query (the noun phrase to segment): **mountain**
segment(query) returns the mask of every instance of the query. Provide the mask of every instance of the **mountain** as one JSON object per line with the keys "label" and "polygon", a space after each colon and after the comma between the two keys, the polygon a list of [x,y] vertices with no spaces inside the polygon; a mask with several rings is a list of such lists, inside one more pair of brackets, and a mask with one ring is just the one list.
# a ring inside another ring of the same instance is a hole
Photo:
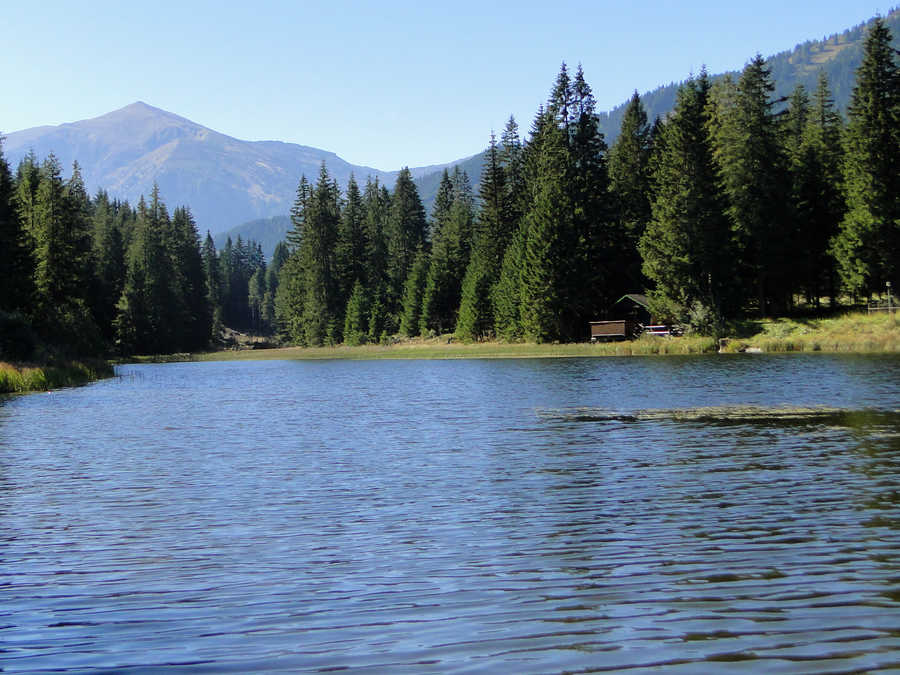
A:
{"label": "mountain", "polygon": [[[189,205],[200,229],[268,242],[285,224],[275,217],[289,213],[301,173],[314,182],[323,160],[332,176],[344,186],[352,172],[361,184],[371,175],[391,188],[398,174],[350,164],[333,153],[311,147],[273,141],[250,142],[234,139],[166,111],[138,102],[100,117],[58,126],[44,126],[8,134],[2,149],[13,167],[32,149],[40,159],[53,151],[67,170],[77,158],[90,193],[104,187],[113,196],[134,202],[158,183],[164,199],[170,206]],[[768,58],[776,85],[776,96],[788,95],[799,82],[814,92],[819,68],[827,73],[838,109],[845,110],[853,88],[855,71],[861,61],[867,22],[819,41],[808,41]],[[468,174],[476,195],[484,159],[484,152],[452,163],[410,169],[426,208],[433,202],[443,169],[459,164]],[[672,83],[643,94],[642,100],[651,120],[672,110],[680,83]],[[600,115],[601,128],[610,146],[617,138],[626,103]],[[883,18],[894,37],[894,47],[900,47],[900,9],[894,9]]]}
{"label": "mountain", "polygon": [[[849,103],[855,83],[855,73],[862,60],[864,42],[868,27],[874,19],[816,41],[808,41],[796,45],[793,49],[780,52],[766,59],[776,86],[774,98],[789,96],[798,84],[802,84],[810,94],[816,90],[819,70],[823,70],[828,77],[830,87],[837,109],[845,112]],[[678,89],[682,83],[671,83],[640,95],[650,121],[657,116],[664,117],[674,108]],[[611,145],[617,138],[627,104],[626,102],[605,113],[600,113],[601,129],[606,137],[607,143]],[[893,37],[893,47],[900,50],[900,9],[893,9],[883,18]],[[714,80],[730,75],[735,78],[741,74],[738,70],[710,76]],[[747,54],[747,61],[752,58],[754,54]]]}
{"label": "mountain", "polygon": [[[301,173],[315,182],[323,161],[334,178],[344,186],[352,172],[362,184],[370,175],[391,186],[398,174],[350,164],[333,153],[311,147],[274,141],[242,141],[217,132],[179,116],[141,102],[137,102],[97,118],[55,126],[45,126],[9,133],[4,142],[4,153],[13,168],[31,150],[41,159],[53,152],[67,172],[75,160],[79,162],[88,189],[92,194],[101,187],[115,197],[135,203],[141,195],[149,195],[155,181],[164,199],[171,207],[188,204],[201,230],[222,231],[250,220],[289,213]],[[411,169],[414,178],[441,171],[445,164]]]}
{"label": "mountain", "polygon": [[245,241],[250,240],[255,241],[261,245],[263,252],[267,259],[271,259],[277,244],[285,239],[286,235],[293,226],[289,216],[282,215],[269,218],[253,220],[234,227],[214,236],[214,243],[217,249],[221,250],[229,237],[235,242],[239,236]]}
{"label": "mountain", "polygon": [[[855,72],[862,60],[864,39],[871,20],[839,33],[835,33],[818,41],[808,41],[767,58],[776,86],[774,96],[778,98],[789,95],[798,84],[803,84],[811,94],[816,89],[819,70],[825,70],[836,105],[841,112],[846,111],[855,81]],[[664,117],[674,108],[678,89],[682,83],[671,83],[642,94],[641,99],[651,121],[657,116]],[[622,118],[627,106],[627,101],[610,111],[599,114],[601,128],[609,145],[613,144],[618,136]],[[429,209],[441,179],[441,170],[417,177],[416,183],[423,201]],[[450,164],[458,166],[468,174],[476,196],[486,152]],[[894,9],[883,18],[892,34],[894,47],[900,50],[900,9]],[[729,75],[739,77],[739,71],[710,75],[713,80]],[[233,238],[244,231],[239,225],[230,232]],[[748,53],[748,60],[754,55]]]}

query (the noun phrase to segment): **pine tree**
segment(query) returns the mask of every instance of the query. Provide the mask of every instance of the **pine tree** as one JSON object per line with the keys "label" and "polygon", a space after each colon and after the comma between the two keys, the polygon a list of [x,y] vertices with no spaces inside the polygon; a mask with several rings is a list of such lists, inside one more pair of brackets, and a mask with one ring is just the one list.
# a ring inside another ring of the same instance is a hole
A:
{"label": "pine tree", "polygon": [[[521,273],[521,302],[520,313],[524,338],[538,343],[559,340],[563,335],[564,327],[561,318],[563,304],[568,297],[569,281],[575,275],[571,268],[575,228],[573,204],[569,181],[570,169],[565,126],[549,123],[542,126],[541,137],[533,140],[537,150],[537,172],[533,188],[534,200],[525,218],[526,239],[524,243]],[[557,109],[564,110],[568,100]]]}
{"label": "pine tree", "polygon": [[791,270],[788,252],[789,242],[794,234],[791,229],[794,222],[786,206],[790,203],[787,164],[781,145],[781,133],[771,97],[774,86],[763,58],[757,55],[745,68],[735,86],[728,80],[716,84],[711,96],[710,132],[712,136],[719,180],[727,200],[727,211],[738,246],[738,274],[746,288],[756,288],[757,310],[764,316],[770,308],[786,310],[792,302]]}
{"label": "pine tree", "polygon": [[193,216],[187,206],[174,209],[172,220],[172,233],[170,245],[170,254],[177,284],[175,291],[179,298],[178,304],[181,310],[179,337],[177,341],[179,350],[194,351],[204,348],[208,345],[212,328],[212,307],[209,302],[204,262],[201,254],[199,236]]}
{"label": "pine tree", "polygon": [[365,236],[366,248],[364,256],[365,264],[364,285],[371,292],[387,284],[387,245],[385,237],[385,224],[390,208],[390,195],[386,188],[380,185],[377,179],[368,179],[363,197],[364,213],[363,227]]}
{"label": "pine tree", "polygon": [[652,205],[652,217],[639,243],[644,275],[656,285],[650,294],[654,317],[668,321],[687,321],[691,310],[701,307],[714,317],[719,317],[733,309],[734,275],[729,223],[724,215],[724,199],[719,189],[710,140],[707,134],[710,84],[704,70],[698,78],[689,80],[679,88],[675,110],[660,130],[652,167],[652,180],[655,187]]}
{"label": "pine tree", "polygon": [[418,248],[425,245],[427,226],[424,208],[408,168],[404,168],[399,173],[391,199],[390,210],[386,223],[385,234],[387,245],[387,266],[388,289],[387,305],[391,314],[400,311],[403,288]]}
{"label": "pine tree", "polygon": [[524,264],[525,248],[528,237],[528,220],[524,219],[505,252],[498,280],[492,291],[491,298],[494,311],[494,324],[497,335],[507,341],[514,341],[523,338],[522,307],[522,280]]}
{"label": "pine tree", "polygon": [[211,234],[207,230],[207,235],[203,245],[202,254],[204,274],[207,292],[207,303],[210,308],[211,314],[210,333],[209,338],[215,343],[219,342],[224,328],[222,298],[222,281],[220,261]]}
{"label": "pine tree", "polygon": [[832,248],[844,288],[857,296],[880,292],[888,281],[898,282],[898,252],[900,248],[900,97],[900,73],[895,52],[891,46],[892,37],[883,19],[879,17],[873,23],[865,40],[863,60],[856,73],[856,81],[849,108],[845,147],[844,172],[847,210]]}
{"label": "pine tree", "polygon": [[599,127],[594,97],[579,65],[572,83],[572,110],[569,128],[569,181],[574,232],[567,243],[570,259],[563,285],[561,316],[563,337],[568,340],[582,339],[586,333],[589,321],[610,307],[614,301],[630,289],[624,273],[628,264],[623,265],[632,249],[623,234],[611,194],[607,163],[607,146]]}
{"label": "pine tree", "polygon": [[365,292],[361,283],[358,279],[355,283],[346,307],[343,333],[344,343],[350,346],[358,346],[366,343],[368,330],[368,309]]}
{"label": "pine tree", "polygon": [[352,174],[348,182],[344,207],[341,212],[335,247],[335,275],[337,287],[337,305],[343,308],[346,304],[356,282],[365,280],[366,270],[366,252],[368,245],[364,223],[365,213],[362,195]]}
{"label": "pine tree", "polygon": [[170,353],[177,350],[173,310],[178,305],[172,283],[175,276],[170,255],[166,247],[164,236],[169,227],[169,218],[167,210],[160,197],[158,187],[154,185],[149,206],[141,198],[134,235],[127,254],[127,271],[122,295],[117,306],[116,337],[120,352],[128,354],[149,354]]}
{"label": "pine tree", "polygon": [[338,225],[340,219],[339,200],[340,195],[323,162],[320,171],[320,175],[305,212],[303,239],[299,250],[304,280],[303,284],[305,293],[303,304],[302,324],[307,344],[314,346],[330,343],[336,339],[335,328],[338,321],[344,325],[339,313],[345,308],[338,306],[337,281],[334,272],[334,256]]}
{"label": "pine tree", "polygon": [[455,333],[457,338],[466,342],[481,339],[494,332],[494,314],[491,297],[493,288],[498,280],[501,261],[506,249],[512,212],[511,203],[512,199],[506,184],[507,174],[500,162],[500,155],[495,138],[492,134],[480,185],[481,205],[475,227],[473,249],[461,284],[459,314]]}
{"label": "pine tree", "polygon": [[26,235],[15,207],[15,188],[9,166],[2,152],[2,137],[0,137],[0,252],[0,311],[24,311],[30,306],[32,293],[32,263],[28,249]]}
{"label": "pine tree", "polygon": [[618,264],[620,273],[624,276],[630,289],[640,289],[644,287],[638,243],[651,217],[651,205],[652,189],[650,177],[651,130],[644,107],[636,90],[624,112],[619,135],[609,154],[609,172],[611,189],[617,202],[624,240],[622,251],[623,255]]}
{"label": "pine tree", "polygon": [[830,241],[836,233],[844,209],[840,186],[840,144],[841,124],[840,117],[835,113],[824,73],[820,72],[819,83],[812,106],[801,85],[791,98],[787,119],[785,144],[790,168],[793,210],[797,235],[791,253],[798,286],[804,293],[808,302],[818,306],[821,295],[826,292],[835,303],[836,275],[833,260],[829,254]]}
{"label": "pine tree", "polygon": [[429,262],[429,255],[421,246],[417,251],[404,286],[404,291],[401,314],[400,327],[400,332],[409,337],[413,337],[419,333],[421,308]]}
{"label": "pine tree", "polygon": [[475,212],[474,201],[467,175],[456,166],[451,180],[445,169],[444,175],[450,188],[447,192],[448,202],[445,213],[436,216],[432,230],[432,245],[420,319],[419,332],[424,335],[431,331],[441,333],[454,330],[460,303],[463,276],[469,261]]}

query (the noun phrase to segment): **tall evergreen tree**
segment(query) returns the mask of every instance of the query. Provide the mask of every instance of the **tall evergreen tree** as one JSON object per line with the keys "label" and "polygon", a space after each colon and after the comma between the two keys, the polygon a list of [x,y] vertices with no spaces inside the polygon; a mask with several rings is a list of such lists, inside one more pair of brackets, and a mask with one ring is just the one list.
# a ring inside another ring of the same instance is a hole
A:
{"label": "tall evergreen tree", "polygon": [[879,17],[873,23],[865,40],[863,60],[856,74],[856,82],[849,107],[844,165],[847,210],[833,245],[841,280],[845,289],[857,296],[880,292],[888,281],[897,283],[900,245],[900,103],[900,72],[895,51],[891,47],[892,37],[883,19]]}
{"label": "tall evergreen tree", "polygon": [[0,310],[13,311],[24,311],[30,306],[32,293],[32,265],[25,232],[15,207],[15,188],[10,168],[2,152],[2,137],[0,137],[0,252]]}
{"label": "tall evergreen tree", "polygon": [[786,145],[790,168],[793,208],[797,234],[791,254],[799,288],[803,291],[808,302],[817,305],[822,294],[827,292],[833,305],[836,300],[836,272],[833,260],[829,253],[830,241],[837,232],[844,209],[843,197],[841,193],[840,158],[841,119],[835,111],[824,72],[820,72],[818,87],[812,105],[801,87],[792,95],[788,117]]}
{"label": "tall evergreen tree", "polygon": [[458,339],[465,341],[479,340],[494,332],[494,314],[491,295],[499,276],[500,264],[505,253],[512,212],[512,199],[506,183],[506,172],[501,164],[500,155],[495,138],[492,133],[480,185],[481,206],[475,226],[473,248],[461,286],[459,316],[455,332]]}
{"label": "tall evergreen tree", "polygon": [[149,206],[140,201],[134,236],[128,251],[126,277],[122,295],[117,306],[116,337],[121,353],[170,353],[177,350],[173,310],[178,304],[172,284],[174,273],[171,256],[166,248],[164,234],[169,228],[169,215],[160,197],[158,187],[154,185]]}
{"label": "tall evergreen tree", "polygon": [[391,314],[399,311],[404,285],[418,248],[425,245],[427,225],[424,208],[408,168],[404,168],[399,173],[391,199],[389,215],[386,222],[385,235],[387,246],[388,307]]}
{"label": "tall evergreen tree", "polygon": [[364,285],[373,293],[384,286],[387,282],[387,243],[385,237],[385,225],[390,209],[390,195],[387,189],[379,183],[377,179],[368,179],[363,195],[364,215],[364,228],[366,245]]}
{"label": "tall evergreen tree", "polygon": [[124,285],[125,273],[125,240],[121,227],[122,219],[118,211],[128,208],[112,202],[104,191],[100,190],[93,201],[92,226],[92,257],[94,272],[90,303],[94,315],[106,341],[110,343],[114,340],[113,320],[115,320],[116,306]]}
{"label": "tall evergreen tree", "polygon": [[365,292],[361,283],[358,279],[355,283],[346,307],[343,335],[345,344],[355,346],[363,344],[367,341],[368,327],[368,310]]}
{"label": "tall evergreen tree", "polygon": [[463,276],[469,261],[475,212],[474,201],[467,175],[455,166],[452,180],[444,173],[449,189],[446,193],[449,201],[446,207],[446,213],[435,219],[432,231],[432,243],[430,261],[424,290],[419,332],[425,334],[432,330],[441,333],[454,330],[459,309]]}
{"label": "tall evergreen tree", "polygon": [[[534,197],[531,207],[525,217],[526,238],[523,253],[521,273],[521,309],[522,331],[526,339],[537,342],[546,342],[560,339],[564,334],[564,326],[560,315],[570,290],[569,282],[575,275],[572,270],[573,246],[576,242],[573,201],[569,183],[570,167],[566,135],[568,127],[550,122],[542,126],[540,137],[531,141],[537,148],[537,177],[532,189]],[[557,110],[564,110],[569,101],[565,98]]]}
{"label": "tall evergreen tree", "polygon": [[747,288],[755,288],[758,311],[764,315],[771,309],[783,310],[790,306],[793,290],[791,283],[792,272],[787,251],[793,234],[791,228],[794,222],[787,208],[790,202],[787,164],[781,145],[781,133],[771,97],[774,86],[764,59],[758,54],[744,69],[736,86],[728,80],[717,84],[712,93],[710,125],[719,180],[727,200],[727,211],[738,245],[738,273]]}
{"label": "tall evergreen tree", "polygon": [[710,140],[707,133],[710,83],[704,70],[698,78],[689,80],[679,88],[675,110],[661,129],[652,169],[652,180],[655,187],[652,205],[652,217],[639,243],[644,275],[656,286],[650,292],[653,314],[661,320],[687,321],[692,309],[703,308],[715,318],[733,308],[734,286],[733,258],[729,225],[724,213],[725,202],[719,187]]}
{"label": "tall evergreen tree", "polygon": [[207,292],[207,302],[211,312],[210,338],[215,344],[220,340],[224,324],[222,301],[222,279],[220,261],[211,235],[208,230],[202,249],[203,266]]}
{"label": "tall evergreen tree", "polygon": [[303,237],[300,250],[300,258],[303,270],[305,295],[303,305],[302,323],[307,344],[314,346],[330,343],[338,338],[340,330],[336,324],[344,325],[340,313],[345,309],[338,304],[337,281],[334,272],[334,254],[340,216],[338,191],[323,162],[320,175],[305,212]]}
{"label": "tall evergreen tree", "polygon": [[190,351],[202,349],[208,345],[212,328],[212,308],[209,302],[203,258],[201,254],[199,236],[195,222],[188,207],[179,207],[174,210],[172,220],[172,237],[170,249],[177,286],[176,293],[180,299],[179,303],[181,310],[179,348]]}
{"label": "tall evergreen tree", "polygon": [[640,289],[644,287],[638,243],[651,217],[651,204],[652,190],[650,176],[651,130],[644,107],[636,90],[625,110],[619,135],[609,154],[609,172],[611,189],[617,201],[624,240],[619,273],[624,275],[631,289]]}
{"label": "tall evergreen tree", "polygon": [[365,211],[362,194],[352,174],[347,187],[345,202],[338,227],[335,248],[335,274],[337,286],[337,305],[343,308],[347,302],[357,281],[364,281],[366,274],[366,251],[368,247],[365,225]]}
{"label": "tall evergreen tree", "polygon": [[406,281],[404,285],[404,291],[400,323],[400,332],[409,337],[419,334],[421,308],[429,262],[429,256],[421,245],[416,253]]}

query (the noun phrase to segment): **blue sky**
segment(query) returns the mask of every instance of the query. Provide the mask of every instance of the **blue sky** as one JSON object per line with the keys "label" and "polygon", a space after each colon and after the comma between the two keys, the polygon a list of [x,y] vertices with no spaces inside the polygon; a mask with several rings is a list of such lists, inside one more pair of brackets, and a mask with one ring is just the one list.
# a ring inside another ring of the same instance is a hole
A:
{"label": "blue sky", "polygon": [[711,73],[740,68],[757,52],[767,55],[843,30],[893,7],[863,0],[757,0],[746,2],[695,0],[644,3],[568,0],[501,2],[459,0],[452,2],[243,1],[160,0],[155,3],[43,0],[32,3],[9,3],[4,9],[4,88],[0,127],[3,132],[94,117],[140,100],[240,139],[289,141],[333,151],[350,162],[385,170],[446,162],[473,154],[486,147],[491,130],[500,131],[511,113],[526,131],[538,106],[546,98],[561,63],[581,64],[601,110],[611,109],[632,94],[682,80],[705,64]]}

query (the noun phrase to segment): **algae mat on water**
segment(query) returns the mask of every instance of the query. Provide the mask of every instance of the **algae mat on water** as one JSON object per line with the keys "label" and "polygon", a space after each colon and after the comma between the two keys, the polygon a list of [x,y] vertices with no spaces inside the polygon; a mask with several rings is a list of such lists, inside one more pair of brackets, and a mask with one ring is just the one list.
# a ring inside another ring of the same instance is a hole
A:
{"label": "algae mat on water", "polygon": [[713,406],[677,409],[647,409],[628,412],[614,411],[592,408],[580,408],[572,410],[537,410],[538,417],[548,421],[571,422],[625,422],[632,423],[662,421],[715,424],[826,424],[834,426],[851,426],[879,424],[900,425],[900,410],[875,410],[871,409],[855,410],[830,407],[808,407]]}

